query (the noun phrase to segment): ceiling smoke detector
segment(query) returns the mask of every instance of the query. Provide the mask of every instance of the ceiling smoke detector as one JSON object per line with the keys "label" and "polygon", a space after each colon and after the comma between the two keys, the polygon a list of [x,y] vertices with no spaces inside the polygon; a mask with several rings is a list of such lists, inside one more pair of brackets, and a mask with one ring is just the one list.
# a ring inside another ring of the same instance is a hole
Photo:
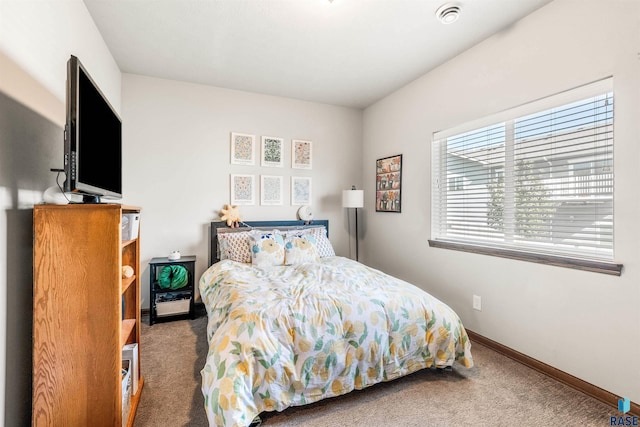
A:
{"label": "ceiling smoke detector", "polygon": [[449,24],[453,23],[458,20],[460,13],[460,5],[448,3],[443,5],[438,8],[436,12],[436,16],[441,23],[445,24]]}

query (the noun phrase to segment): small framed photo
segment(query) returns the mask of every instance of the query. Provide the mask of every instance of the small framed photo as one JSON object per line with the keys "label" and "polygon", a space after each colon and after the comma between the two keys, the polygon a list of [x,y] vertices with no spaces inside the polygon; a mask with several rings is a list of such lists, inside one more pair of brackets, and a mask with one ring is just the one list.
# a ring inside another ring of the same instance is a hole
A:
{"label": "small framed photo", "polygon": [[261,205],[283,205],[283,177],[279,176],[261,175]]}
{"label": "small framed photo", "polygon": [[291,177],[291,205],[311,205],[312,183],[311,177]]}
{"label": "small framed photo", "polygon": [[402,154],[376,160],[376,212],[401,212]]}
{"label": "small framed photo", "polygon": [[248,165],[255,165],[255,136],[253,135],[231,132],[231,164]]}
{"label": "small framed photo", "polygon": [[312,169],[312,142],[303,140],[292,140],[292,168],[299,169]]}
{"label": "small framed photo", "polygon": [[255,205],[255,175],[249,175],[231,174],[231,205]]}
{"label": "small framed photo", "polygon": [[282,138],[262,136],[261,149],[262,156],[261,161],[261,166],[270,167],[283,167],[283,153],[284,139]]}

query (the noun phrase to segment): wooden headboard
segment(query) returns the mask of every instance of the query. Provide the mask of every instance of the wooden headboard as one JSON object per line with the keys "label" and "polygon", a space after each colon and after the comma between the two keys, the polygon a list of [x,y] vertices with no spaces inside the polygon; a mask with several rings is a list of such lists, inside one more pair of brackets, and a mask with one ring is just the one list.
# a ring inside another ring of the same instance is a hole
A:
{"label": "wooden headboard", "polygon": [[[324,226],[327,231],[327,237],[329,234],[329,220],[314,220],[310,222],[306,222],[301,220],[284,220],[282,221],[248,221],[242,222],[237,230],[240,231],[249,227],[268,230],[277,228],[282,230],[293,229],[298,229]],[[218,229],[223,228],[228,228],[226,222],[211,222],[209,248],[209,266],[219,261],[218,250]]]}

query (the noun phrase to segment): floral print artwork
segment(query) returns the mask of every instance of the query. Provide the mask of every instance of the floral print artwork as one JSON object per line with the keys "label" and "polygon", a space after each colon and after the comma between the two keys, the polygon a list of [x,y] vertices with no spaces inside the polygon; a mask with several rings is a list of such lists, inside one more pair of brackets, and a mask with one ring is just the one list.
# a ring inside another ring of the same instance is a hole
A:
{"label": "floral print artwork", "polygon": [[282,176],[273,176],[261,175],[261,205],[282,205],[282,198],[283,180]]}
{"label": "floral print artwork", "polygon": [[292,168],[305,169],[312,169],[312,141],[294,140],[292,142]]}
{"label": "floral print artwork", "polygon": [[254,165],[255,162],[254,157],[254,148],[255,136],[246,134],[232,133],[231,138],[231,163],[235,164]]}
{"label": "floral print artwork", "polygon": [[205,407],[210,426],[248,426],[256,415],[264,411],[281,411],[288,407],[303,405],[397,378],[424,368],[452,366],[455,360],[465,367],[473,366],[469,338],[457,314],[447,305],[415,286],[349,259],[341,257],[326,257],[317,261],[288,266],[271,266],[266,269],[225,259],[213,265],[200,277],[199,288],[209,316],[207,334],[209,349],[205,365],[201,372]]}
{"label": "floral print artwork", "polygon": [[279,167],[283,167],[283,147],[284,141],[282,138],[266,137],[262,136],[262,159],[261,166]]}
{"label": "floral print artwork", "polygon": [[255,175],[231,175],[231,203],[237,205],[254,205],[254,187]]}
{"label": "floral print artwork", "polygon": [[311,177],[292,177],[291,186],[291,205],[311,205]]}

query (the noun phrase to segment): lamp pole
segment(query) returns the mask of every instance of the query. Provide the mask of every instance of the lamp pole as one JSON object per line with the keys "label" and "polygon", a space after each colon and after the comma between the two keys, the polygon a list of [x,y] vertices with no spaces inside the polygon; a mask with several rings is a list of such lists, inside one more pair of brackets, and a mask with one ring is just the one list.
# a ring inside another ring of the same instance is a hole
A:
{"label": "lamp pole", "polygon": [[355,214],[355,228],[356,248],[356,261],[359,261],[359,255],[358,250],[359,244],[358,225],[358,207],[354,208]]}
{"label": "lamp pole", "polygon": [[[357,190],[354,184],[350,190],[344,190],[343,193],[342,203],[343,207],[348,209],[353,207],[355,210],[355,227],[356,249],[356,261],[359,261],[359,245],[358,222],[358,208],[362,208],[364,205],[364,199],[363,190]],[[350,219],[348,215],[347,219],[350,227]],[[350,235],[350,228],[349,233]]]}

